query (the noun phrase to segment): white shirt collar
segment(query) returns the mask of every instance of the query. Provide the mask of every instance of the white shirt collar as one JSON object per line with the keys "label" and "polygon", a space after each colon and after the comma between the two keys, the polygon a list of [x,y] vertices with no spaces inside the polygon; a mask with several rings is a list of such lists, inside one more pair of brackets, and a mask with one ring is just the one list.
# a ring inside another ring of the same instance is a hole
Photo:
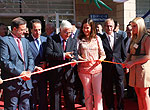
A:
{"label": "white shirt collar", "polygon": [[[62,35],[59,35],[62,43],[63,39],[64,40],[61,36]],[[68,40],[67,38],[66,41]]]}
{"label": "white shirt collar", "polygon": [[39,38],[35,38],[32,34],[32,36],[34,40],[38,39],[40,42],[40,36]]}
{"label": "white shirt collar", "polygon": [[[111,33],[111,35],[110,36],[114,37],[114,33],[115,32]],[[105,31],[106,36],[108,37],[109,36]]]}

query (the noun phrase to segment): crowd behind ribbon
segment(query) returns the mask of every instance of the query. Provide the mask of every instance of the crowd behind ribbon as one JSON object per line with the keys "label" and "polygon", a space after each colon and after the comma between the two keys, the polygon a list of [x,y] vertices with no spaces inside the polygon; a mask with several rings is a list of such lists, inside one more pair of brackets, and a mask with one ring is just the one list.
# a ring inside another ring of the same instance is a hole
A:
{"label": "crowd behind ribbon", "polygon": [[[27,27],[27,23],[22,17],[17,17],[12,20],[11,25],[11,29],[10,31],[4,23],[0,23],[0,59],[1,77],[0,82],[1,91],[0,93],[4,100],[4,109],[9,110],[16,110],[17,108],[20,110],[48,110],[48,104],[50,104],[50,110],[61,110],[62,104],[61,105],[62,95],[64,96],[64,103],[66,110],[75,110],[75,102],[87,107],[85,108],[88,110],[103,110],[105,105],[108,110],[124,110],[124,97],[135,98],[137,97],[139,110],[150,110],[150,100],[149,96],[150,76],[150,35],[145,26],[144,18],[137,17],[128,23],[125,31],[119,30],[119,22],[115,21],[111,18],[106,19],[103,26],[100,24],[93,22],[93,20],[89,18],[84,19],[82,23],[77,23],[73,20],[62,20],[58,34],[56,34],[54,23],[47,23],[45,27],[42,27],[42,22],[38,19],[34,19],[30,21],[28,28]],[[59,65],[64,64],[70,62],[75,62],[69,65],[33,75],[30,73],[39,71]],[[3,81],[3,80],[17,76],[21,76],[20,78],[8,81]],[[116,93],[117,101],[116,108],[114,102],[114,92]],[[124,91],[127,87],[127,94],[125,97]],[[86,61],[83,63],[76,63],[76,61]],[[42,34],[42,28],[45,28],[45,32]],[[115,62],[119,64],[109,63],[109,62]],[[103,60],[108,61],[103,63]]]}

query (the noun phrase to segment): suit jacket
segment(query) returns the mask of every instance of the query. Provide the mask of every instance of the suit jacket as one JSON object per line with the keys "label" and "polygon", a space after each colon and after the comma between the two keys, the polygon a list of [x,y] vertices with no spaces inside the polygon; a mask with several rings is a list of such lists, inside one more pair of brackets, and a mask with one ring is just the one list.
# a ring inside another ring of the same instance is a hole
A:
{"label": "suit jacket", "polygon": [[125,31],[119,30],[117,34],[121,35],[124,39],[127,37],[127,33]]}
{"label": "suit jacket", "polygon": [[[124,39],[123,36],[119,35],[121,34],[114,33],[114,44],[113,51],[111,48],[109,42],[105,33],[101,36],[101,37],[103,45],[104,51],[105,49],[106,59],[104,60],[109,61],[113,61],[118,63],[122,63],[126,58],[126,51],[124,43]],[[103,63],[103,72],[109,73],[110,72],[107,72],[111,70],[109,69],[108,68],[110,64],[108,63]],[[123,76],[123,69],[121,65],[117,64],[115,65],[117,70],[118,74],[122,74]]]}
{"label": "suit jacket", "polygon": [[34,40],[32,36],[30,36],[27,38],[29,41],[29,45],[34,58],[35,65],[38,66],[39,65],[41,61],[45,61],[45,53],[46,45],[47,37],[41,36],[40,37],[41,43],[41,47],[40,48],[42,51],[41,55],[39,50],[38,52],[38,50],[35,44]]}
{"label": "suit jacket", "polygon": [[131,39],[132,38],[127,36],[124,40],[126,51],[126,53],[129,53],[129,48],[131,40]]}
{"label": "suit jacket", "polygon": [[[62,46],[61,45],[61,40],[59,34],[54,35],[56,36],[48,37],[47,42],[46,55],[46,59],[49,63],[49,67],[51,67],[65,63],[69,62],[73,59],[65,59],[64,61],[63,55],[64,51]],[[58,78],[59,77],[62,75],[63,75],[63,68],[65,68],[66,72],[70,72],[72,67],[70,66],[72,65],[67,65],[69,66],[65,66],[61,68],[55,69],[49,72],[52,72],[48,74],[50,75],[49,77],[51,81],[56,81]],[[76,57],[72,58],[77,60],[77,40],[70,37],[67,39],[66,46],[66,52],[72,52],[73,50],[73,55]]]}
{"label": "suit jacket", "polygon": [[[30,35],[27,39],[29,40],[29,46],[31,51],[34,58],[34,60],[35,66],[39,66],[40,64],[40,62],[45,61],[46,61],[45,57],[45,53],[46,45],[47,37],[41,36],[40,37],[41,44],[39,52],[34,41],[33,37],[31,36]],[[35,83],[36,83],[42,78],[46,79],[45,78],[46,76],[46,72],[43,72],[45,73],[33,75],[31,78],[32,78],[32,82]]]}
{"label": "suit jacket", "polygon": [[[18,47],[13,37],[14,36],[8,36],[0,38],[0,60],[2,72],[2,79],[13,78],[11,77],[19,76],[23,71],[27,71],[28,70],[33,71],[34,69],[34,62],[32,54],[29,48],[29,43],[27,39],[25,38],[23,38],[21,39],[23,48],[24,56],[24,60],[23,60]],[[32,85],[31,80],[25,81],[24,81],[20,78],[18,79],[9,81],[8,80],[6,84],[4,81],[4,86],[7,87],[17,87],[21,85],[21,84],[25,82],[26,83],[28,88],[31,89],[32,87]]]}
{"label": "suit jacket", "polygon": [[75,33],[73,38],[76,39],[78,38],[80,31],[78,28]]}

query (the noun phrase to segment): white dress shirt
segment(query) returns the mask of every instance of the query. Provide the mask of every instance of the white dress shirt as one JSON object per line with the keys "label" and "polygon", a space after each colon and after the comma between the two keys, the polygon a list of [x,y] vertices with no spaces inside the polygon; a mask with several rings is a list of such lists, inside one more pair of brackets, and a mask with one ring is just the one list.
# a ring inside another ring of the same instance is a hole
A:
{"label": "white dress shirt", "polygon": [[111,49],[113,50],[114,44],[114,33],[113,33],[110,35],[109,36],[106,32],[106,35],[108,39]]}

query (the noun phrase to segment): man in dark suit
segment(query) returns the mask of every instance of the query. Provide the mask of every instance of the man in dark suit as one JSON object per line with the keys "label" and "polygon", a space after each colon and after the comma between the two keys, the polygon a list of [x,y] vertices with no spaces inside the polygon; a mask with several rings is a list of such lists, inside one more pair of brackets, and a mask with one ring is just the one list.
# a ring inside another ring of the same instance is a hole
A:
{"label": "man in dark suit", "polygon": [[[56,36],[48,37],[47,43],[46,56],[46,58],[49,63],[49,67],[51,67],[65,63],[76,60],[77,58],[77,43],[76,39],[71,38],[70,36],[72,33],[71,29],[72,27],[71,23],[66,20],[63,20],[60,26],[60,33],[55,35]],[[67,110],[74,110],[74,96],[73,92],[74,74],[73,67],[70,65],[66,65],[68,66],[61,67],[54,70],[50,71],[49,76],[50,79],[49,79],[51,86],[50,84],[52,99],[50,99],[52,102],[51,106],[51,110],[60,110],[61,108],[61,90],[63,90],[65,105],[67,106],[65,106]]]}
{"label": "man in dark suit", "polygon": [[[124,71],[122,67],[123,66],[119,64],[103,63],[103,68],[102,70],[103,74],[102,78],[103,90],[104,100],[106,105],[108,109],[109,110],[113,110],[115,109],[114,104],[113,85],[114,83],[116,88],[117,102],[118,102],[117,109],[120,110],[124,109],[124,104],[123,100],[124,96],[124,81],[123,83],[124,77]],[[101,37],[106,56],[106,61],[111,61],[119,63],[121,63],[125,60],[126,56],[124,44],[124,39],[121,35],[114,32],[113,31],[114,27],[114,23],[113,19],[110,18],[106,20],[104,26],[105,32]]]}
{"label": "man in dark suit", "polygon": [[27,39],[24,38],[24,34],[26,30],[26,21],[22,18],[18,17],[18,18],[13,19],[11,25],[12,31],[10,36],[1,37],[0,40],[0,61],[2,72],[2,79],[6,79],[18,76],[22,76],[23,77],[14,80],[8,81],[3,83],[4,88],[4,109],[9,110],[17,110],[17,105],[19,110],[30,110],[30,108],[29,97],[31,92],[32,84],[30,79],[31,73],[34,69],[34,62],[32,54],[29,48],[29,44]]}
{"label": "man in dark suit", "polygon": [[[45,53],[47,37],[41,36],[41,21],[38,19],[33,19],[33,21],[32,19],[30,23],[31,25],[31,35],[28,37],[26,38],[30,41],[29,42],[30,49],[32,53],[34,58],[35,66],[39,66],[43,68],[43,70],[46,66]],[[38,109],[41,110],[46,110],[48,109],[47,96],[47,84],[46,73],[42,73],[40,74],[34,75],[31,77],[33,86],[31,97],[31,110],[36,110],[38,102],[39,102],[39,104]]]}

